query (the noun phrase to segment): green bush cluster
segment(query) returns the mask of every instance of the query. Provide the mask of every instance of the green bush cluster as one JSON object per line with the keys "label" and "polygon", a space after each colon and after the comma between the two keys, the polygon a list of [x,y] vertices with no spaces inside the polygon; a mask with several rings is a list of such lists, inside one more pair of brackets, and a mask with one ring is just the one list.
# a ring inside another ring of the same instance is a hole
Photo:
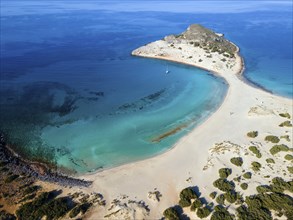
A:
{"label": "green bush cluster", "polygon": [[[16,217],[12,214],[9,213],[4,210],[1,210],[0,213],[0,220],[16,220]],[[1,206],[0,208],[2,208]]]}
{"label": "green bush cluster", "polygon": [[197,212],[197,216],[202,219],[203,218],[205,218],[209,216],[211,212],[207,207],[202,207],[204,208],[198,208],[196,214]]}
{"label": "green bush cluster", "polygon": [[279,145],[275,145],[270,149],[270,153],[273,155],[274,155],[280,152],[280,151],[284,151],[285,152],[289,151],[289,147],[287,145],[281,144]]}
{"label": "green bush cluster", "polygon": [[290,119],[291,117],[289,113],[280,113],[279,116],[284,117]]}
{"label": "green bush cluster", "polygon": [[18,175],[11,175],[7,177],[4,182],[7,183],[11,183],[12,182],[20,176]]}
{"label": "green bush cluster", "polygon": [[222,191],[227,192],[231,190],[234,190],[235,186],[234,182],[233,181],[229,181],[226,179],[219,178],[218,180],[217,178],[217,180],[213,182],[214,187],[215,187]]}
{"label": "green bush cluster", "polygon": [[200,199],[195,199],[191,205],[191,206],[190,210],[193,211],[194,211],[198,208],[202,207],[203,204],[202,203]]}
{"label": "green bush cluster", "polygon": [[289,172],[289,173],[293,174],[293,167],[287,167],[287,169]]}
{"label": "green bush cluster", "polygon": [[54,192],[52,191],[50,192],[44,192],[39,195],[36,199],[31,202],[25,204],[21,206],[20,207],[16,212],[16,214],[19,220],[32,220],[42,218],[42,216],[39,216],[37,211],[45,204],[54,198]]}
{"label": "green bush cluster", "polygon": [[259,185],[261,186],[257,186],[256,189],[258,193],[266,193],[271,191],[271,187],[267,185]]}
{"label": "green bush cluster", "polygon": [[[57,198],[49,202],[44,205],[36,212],[37,216],[41,217],[46,216],[46,219],[49,220],[58,219],[63,216],[68,212],[69,212],[71,208],[69,205],[68,198],[66,197],[59,197],[61,198]],[[72,205],[74,205],[73,203]]]}
{"label": "green bush cluster", "polygon": [[250,146],[249,149],[251,152],[255,154],[257,158],[261,158],[262,156],[262,155],[259,150],[256,146]]}
{"label": "green bush cluster", "polygon": [[40,186],[39,186],[33,185],[35,186],[30,186],[26,188],[23,192],[24,196],[25,195],[37,192],[40,188]]}
{"label": "green bush cluster", "polygon": [[283,179],[280,177],[276,177],[272,179],[272,184],[271,182],[270,187],[272,191],[277,193],[281,193],[285,190],[287,190],[291,192],[293,192],[293,181],[289,181],[287,182]]}
{"label": "green bush cluster", "polygon": [[179,219],[179,214],[175,208],[173,207],[169,207],[171,208],[167,208],[163,213],[164,217],[169,220],[179,220],[180,218]]}
{"label": "green bush cluster", "polygon": [[251,131],[247,133],[247,136],[251,138],[254,138],[258,136],[258,131]]}
{"label": "green bush cluster", "polygon": [[243,177],[247,179],[251,179],[252,173],[251,172],[247,172],[243,174]]}
{"label": "green bush cluster", "polygon": [[280,140],[277,136],[271,135],[269,135],[265,137],[265,141],[266,141],[274,143],[278,143]]}
{"label": "green bush cluster", "polygon": [[285,121],[280,124],[279,123],[279,127],[292,127],[292,125],[290,121]]}
{"label": "green bush cluster", "polygon": [[225,201],[225,197],[224,194],[221,194],[217,196],[216,201],[218,204],[223,205]]}
{"label": "green bush cluster", "polygon": [[231,190],[227,192],[223,195],[225,196],[225,200],[229,202],[229,203],[233,203],[236,202],[237,198],[237,193],[233,190]]}
{"label": "green bush cluster", "polygon": [[80,204],[73,208],[70,213],[69,216],[70,218],[74,218],[75,217],[80,213],[84,214],[92,205],[92,203],[86,202],[81,204]]}
{"label": "green bush cluster", "polygon": [[265,160],[267,161],[265,162],[270,163],[275,163],[275,161],[271,158],[269,158]]}
{"label": "green bush cluster", "polygon": [[195,199],[199,197],[198,196],[192,189],[188,187],[188,188],[183,189],[180,193],[180,197],[179,204],[181,207],[186,207],[191,205],[191,199]]}
{"label": "green bush cluster", "polygon": [[271,213],[266,209],[260,209],[257,207],[255,207],[251,206],[247,207],[244,205],[240,205],[236,210],[237,215],[237,219],[242,220],[259,219],[272,220]]}
{"label": "green bush cluster", "polygon": [[244,190],[246,190],[248,188],[248,184],[246,183],[241,183],[240,187]]}
{"label": "green bush cluster", "polygon": [[230,162],[235,165],[238,166],[242,166],[243,162],[243,161],[241,157],[234,157],[230,159]]}
{"label": "green bush cluster", "polygon": [[219,172],[220,179],[221,178],[227,178],[232,172],[232,170],[228,168],[223,168],[219,169],[218,173]]}
{"label": "green bush cluster", "polygon": [[255,161],[251,163],[252,166],[252,170],[257,171],[259,171],[261,167],[261,164],[257,162],[256,163]]}
{"label": "green bush cluster", "polygon": [[285,159],[291,161],[289,160],[293,160],[293,155],[289,154],[285,155],[284,159],[285,157]]}
{"label": "green bush cluster", "polygon": [[273,210],[278,213],[279,217],[285,215],[288,219],[292,219],[293,215],[293,198],[287,195],[280,193],[273,192],[271,193],[264,193],[251,196],[247,197],[245,201],[248,207],[248,211],[256,217],[258,217],[253,219],[272,219],[270,210]]}
{"label": "green bush cluster", "polygon": [[218,192],[211,192],[213,193],[209,193],[211,194],[209,195],[211,199],[214,199],[216,197],[217,193]]}
{"label": "green bush cluster", "polygon": [[222,206],[217,206],[216,205],[215,210],[212,214],[211,218],[209,219],[214,220],[232,220],[234,219],[232,215],[224,208],[222,207],[221,209],[216,207],[220,207]]}

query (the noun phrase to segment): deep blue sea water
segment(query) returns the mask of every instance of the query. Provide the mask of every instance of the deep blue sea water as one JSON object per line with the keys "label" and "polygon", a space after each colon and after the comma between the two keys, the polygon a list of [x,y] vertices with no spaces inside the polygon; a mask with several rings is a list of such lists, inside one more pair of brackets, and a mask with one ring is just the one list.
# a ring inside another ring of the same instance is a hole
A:
{"label": "deep blue sea water", "polygon": [[[227,91],[227,86],[223,80],[199,69],[163,61],[133,57],[129,54],[135,48],[168,35],[182,32],[192,23],[199,23],[218,32],[225,33],[226,38],[239,45],[246,64],[245,77],[256,84],[276,94],[292,98],[292,5],[290,1],[274,2],[254,1],[248,2],[168,1],[71,1],[70,5],[67,1],[13,1],[1,0],[1,71],[0,128],[7,136],[10,143],[20,152],[29,157],[54,161],[60,166],[80,172],[85,172],[118,165],[150,157],[165,151],[192,128],[202,122],[219,107]],[[166,66],[172,73],[165,75]],[[167,136],[159,141],[161,136]]]}

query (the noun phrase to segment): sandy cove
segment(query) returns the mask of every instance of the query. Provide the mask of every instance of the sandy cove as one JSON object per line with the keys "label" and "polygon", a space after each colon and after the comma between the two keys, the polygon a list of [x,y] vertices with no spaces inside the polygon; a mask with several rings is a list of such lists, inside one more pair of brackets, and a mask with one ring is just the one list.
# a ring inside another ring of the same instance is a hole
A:
{"label": "sandy cove", "polygon": [[[240,74],[243,67],[242,59],[237,53],[235,58],[228,58],[224,63],[222,54],[212,53],[212,58],[207,58],[208,54],[201,48],[188,45],[183,43],[176,44],[175,48],[166,41],[160,40],[137,49],[132,54],[138,56],[167,60],[186,64],[208,70],[225,79],[229,86],[227,94],[220,108],[202,124],[194,129],[190,133],[179,140],[172,149],[156,157],[91,174],[84,175],[80,178],[93,181],[93,185],[82,190],[90,192],[95,191],[103,194],[107,202],[107,208],[95,207],[87,217],[91,219],[98,219],[103,218],[108,214],[116,212],[108,218],[135,218],[160,219],[165,209],[178,203],[179,193],[184,187],[197,186],[202,195],[210,202],[209,194],[217,189],[213,187],[213,181],[218,178],[218,169],[224,167],[233,167],[232,178],[242,174],[242,170],[248,170],[252,161],[257,161],[262,164],[266,164],[265,159],[270,157],[269,152],[272,144],[264,141],[265,136],[270,134],[278,136],[288,135],[292,141],[292,128],[277,126],[286,120],[278,114],[287,112],[292,116],[292,100],[274,95],[246,84],[241,78]],[[267,174],[272,177],[281,175],[285,180],[292,179],[292,174],[284,174],[286,169],[283,164],[284,153],[273,158],[277,163],[270,169],[266,166],[248,182],[249,188],[244,192],[239,186],[235,187],[246,195],[256,193],[255,186],[260,183],[265,184],[269,182],[270,178],[264,178]],[[129,204],[127,209],[122,204],[129,200],[144,201],[150,210],[149,212],[139,206],[133,207]],[[229,161],[232,156],[242,156],[244,163],[241,168],[233,166]],[[260,159],[255,157],[247,148],[253,144],[260,148],[263,155]],[[148,197],[148,193],[157,189],[162,195],[159,202]],[[248,131],[258,131],[259,136],[253,139],[246,137]],[[109,211],[108,208],[112,206],[111,201],[117,199],[122,202]],[[281,139],[280,143],[292,146],[292,142]],[[221,150],[216,150],[215,146],[222,146]]]}

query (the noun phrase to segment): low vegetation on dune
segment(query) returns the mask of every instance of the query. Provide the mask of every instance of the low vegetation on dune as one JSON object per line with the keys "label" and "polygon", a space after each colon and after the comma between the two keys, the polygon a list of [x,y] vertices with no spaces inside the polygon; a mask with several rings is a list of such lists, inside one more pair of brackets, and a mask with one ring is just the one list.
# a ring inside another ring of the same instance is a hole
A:
{"label": "low vegetation on dune", "polygon": [[269,135],[265,137],[265,141],[266,141],[274,143],[278,143],[280,140],[277,136],[271,135]]}
{"label": "low vegetation on dune", "polygon": [[278,126],[283,127],[292,127],[292,125],[291,121],[285,121],[283,122]]}
{"label": "low vegetation on dune", "polygon": [[[164,212],[164,216],[168,219],[175,219],[187,218],[194,219],[209,218],[212,220],[228,220],[237,219],[241,220],[260,219],[271,220],[276,219],[293,219],[293,199],[291,196],[293,192],[293,180],[287,181],[280,177],[275,177],[269,180],[267,185],[263,184],[258,184],[256,187],[256,193],[254,194],[243,197],[244,191],[248,192],[249,184],[252,178],[252,183],[255,183],[254,177],[259,177],[261,168],[264,167],[264,171],[268,167],[272,168],[273,164],[279,163],[279,160],[275,160],[271,158],[265,158],[266,164],[262,164],[256,161],[251,162],[251,165],[248,170],[242,170],[242,175],[237,174],[237,170],[234,171],[230,168],[224,167],[219,169],[218,172],[219,178],[214,181],[213,186],[217,189],[210,193],[207,199],[194,196],[194,192],[189,187],[180,192],[180,200],[186,197],[188,208],[190,205],[190,210],[196,214],[196,216],[186,216],[183,205],[183,210],[170,208]],[[270,149],[270,153],[274,155],[282,151],[285,152],[290,152],[293,150],[284,144],[277,144]],[[248,149],[258,158],[262,158],[262,154],[258,146],[250,146]],[[243,159],[240,157],[232,157],[229,162],[239,167],[243,165]],[[265,138],[267,142],[278,143],[280,140],[277,136],[270,135]],[[292,154],[288,153],[284,156],[285,162],[290,163],[293,159]],[[287,166],[288,173],[293,173],[293,166]],[[237,176],[233,178],[234,182],[229,179],[235,171]],[[229,212],[230,206],[234,210],[233,214]],[[265,178],[271,178],[269,174],[262,177]],[[165,212],[171,213],[168,218]],[[257,172],[255,175],[252,175],[252,171]],[[176,218],[171,217],[175,214],[176,212]],[[209,204],[208,200],[214,201]]]}
{"label": "low vegetation on dune", "polygon": [[286,152],[289,151],[289,147],[286,145],[282,144],[280,145],[275,145],[270,149],[270,153],[273,155],[274,155],[282,151]]}
{"label": "low vegetation on dune", "polygon": [[261,158],[262,156],[262,155],[259,150],[256,146],[250,146],[249,149],[251,152],[255,154],[257,158]]}
{"label": "low vegetation on dune", "polygon": [[234,157],[230,159],[230,162],[235,165],[238,166],[242,166],[243,162],[243,161],[241,157]]}
{"label": "low vegetation on dune", "polygon": [[254,138],[258,136],[258,131],[251,131],[247,133],[247,136],[251,138]]}
{"label": "low vegetation on dune", "polygon": [[218,170],[220,178],[223,178],[224,179],[228,177],[232,172],[232,170],[228,168],[221,168],[220,170],[219,168],[219,172]]}
{"label": "low vegetation on dune", "polygon": [[289,113],[280,113],[279,116],[290,119],[291,117]]}

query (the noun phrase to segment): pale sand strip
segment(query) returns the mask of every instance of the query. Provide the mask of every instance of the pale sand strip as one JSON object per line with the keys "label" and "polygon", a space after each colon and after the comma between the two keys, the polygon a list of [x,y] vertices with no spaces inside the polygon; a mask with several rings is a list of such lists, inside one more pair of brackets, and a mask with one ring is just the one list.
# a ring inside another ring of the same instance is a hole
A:
{"label": "pale sand strip", "polygon": [[[245,154],[252,141],[258,142],[258,146],[267,151],[272,146],[264,142],[264,137],[269,134],[280,136],[288,133],[292,141],[292,128],[281,128],[277,126],[286,119],[277,115],[282,112],[289,112],[292,116],[292,100],[276,96],[245,84],[237,75],[242,69],[241,57],[237,55],[235,62],[231,61],[233,68],[227,68],[220,62],[221,56],[214,55],[212,59],[217,61],[215,65],[211,59],[205,59],[205,53],[200,47],[192,51],[193,59],[187,58],[190,53],[187,46],[181,45],[182,50],[178,51],[167,50],[170,55],[159,56],[157,51],[162,51],[161,41],[157,41],[156,49],[152,52],[144,50],[155,47],[150,46],[134,51],[135,55],[178,62],[202,68],[217,73],[226,80],[229,85],[229,89],[224,101],[218,110],[202,124],[180,139],[171,150],[156,157],[88,175],[82,176],[82,178],[94,181],[93,187],[83,190],[101,192],[108,202],[107,207],[111,206],[110,202],[114,199],[119,198],[123,195],[128,195],[127,199],[144,200],[151,210],[148,219],[157,219],[162,217],[162,212],[168,207],[178,203],[179,191],[188,186],[198,186],[203,196],[209,200],[209,193],[215,190],[211,183],[218,178],[218,169],[224,166],[231,167],[241,175],[242,170],[230,164],[229,159],[233,156],[239,155],[244,158],[243,169],[248,169],[252,160],[265,164],[265,157],[257,159],[253,156]],[[223,155],[212,155],[208,150],[216,144],[225,141],[229,141],[241,146],[240,150],[233,147]],[[255,177],[248,185],[253,186],[258,182],[267,183],[269,179],[263,179],[264,175],[276,176],[285,168],[279,167],[277,172],[270,170],[263,170],[261,175]],[[88,217],[95,219],[102,218],[110,212],[103,208],[95,208]],[[159,203],[148,199],[148,192],[154,190],[156,187],[163,195]],[[255,139],[246,138],[246,132],[256,130],[261,134]],[[143,212],[138,211],[132,217],[143,218]],[[254,189],[250,187],[244,194],[255,193]],[[204,61],[194,63],[200,57]],[[207,165],[207,169],[202,169]]]}

